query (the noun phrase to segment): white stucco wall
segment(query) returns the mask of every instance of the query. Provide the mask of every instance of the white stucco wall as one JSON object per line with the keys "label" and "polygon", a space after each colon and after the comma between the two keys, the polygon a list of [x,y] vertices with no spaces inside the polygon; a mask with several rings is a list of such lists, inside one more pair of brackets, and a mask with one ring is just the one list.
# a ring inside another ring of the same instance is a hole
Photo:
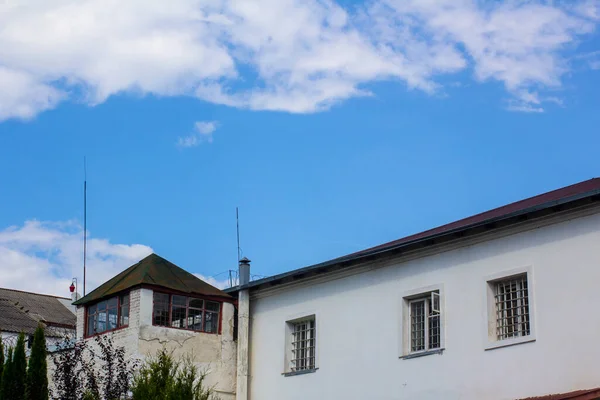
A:
{"label": "white stucco wall", "polygon": [[[596,309],[600,303],[600,215],[596,214],[429,256],[386,266],[336,280],[286,289],[251,301],[250,368],[250,391],[252,400],[338,399],[351,400],[433,399],[490,400],[512,399],[600,386],[600,347],[598,343],[600,316]],[[485,277],[526,266],[531,267],[533,279],[530,296],[534,296],[536,341],[485,351],[487,311]],[[412,290],[440,284],[444,287],[445,350],[442,354],[410,359],[400,359],[402,295]],[[284,378],[285,321],[311,314],[317,315],[317,372]]]}
{"label": "white stucco wall", "polygon": [[[155,354],[164,347],[173,353],[176,358],[184,356],[191,356],[195,364],[199,369],[208,373],[205,383],[209,386],[213,387],[222,400],[229,400],[235,397],[236,362],[236,344],[233,339],[234,305],[227,303],[223,303],[222,328],[221,334],[210,334],[153,326],[152,321],[153,291],[149,289],[135,289],[130,292],[130,317],[129,326],[107,334],[112,335],[115,345],[124,347],[128,357],[142,359],[146,356]],[[77,326],[78,338],[82,338],[84,334],[84,307],[79,307],[77,311]],[[93,343],[93,337],[87,340]]]}

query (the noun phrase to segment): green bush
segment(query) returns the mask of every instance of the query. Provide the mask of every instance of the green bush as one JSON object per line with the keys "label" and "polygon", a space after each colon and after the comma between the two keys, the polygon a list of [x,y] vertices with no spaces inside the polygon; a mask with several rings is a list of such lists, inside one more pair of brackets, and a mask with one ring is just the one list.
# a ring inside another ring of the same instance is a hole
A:
{"label": "green bush", "polygon": [[88,390],[83,395],[82,400],[100,400],[99,395],[93,393],[92,391]]}
{"label": "green bush", "polygon": [[197,370],[189,358],[179,361],[175,361],[172,354],[163,349],[154,357],[147,359],[144,364],[134,378],[133,384],[131,390],[133,400],[217,400],[212,389],[204,386],[206,374]]}

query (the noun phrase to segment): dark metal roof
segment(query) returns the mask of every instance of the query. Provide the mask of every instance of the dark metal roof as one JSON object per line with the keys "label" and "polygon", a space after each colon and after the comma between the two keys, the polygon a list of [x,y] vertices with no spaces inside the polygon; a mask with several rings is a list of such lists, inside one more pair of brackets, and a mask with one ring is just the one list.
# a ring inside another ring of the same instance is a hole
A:
{"label": "dark metal roof", "polygon": [[526,210],[550,204],[568,198],[600,189],[600,178],[596,178],[519,201],[485,212],[463,219],[429,230],[394,241],[367,249],[353,255],[358,255],[378,250],[392,247],[406,243],[458,229],[462,229],[469,226],[491,220],[503,217]]}
{"label": "dark metal roof", "polygon": [[157,286],[183,293],[190,294],[230,298],[229,295],[217,288],[212,286],[167,260],[155,254],[151,254],[103,284],[73,304],[77,305],[81,305],[92,302],[111,296],[115,295],[128,289],[139,286]]}
{"label": "dark metal roof", "polygon": [[560,394],[554,394],[542,396],[534,397],[530,397],[522,400],[595,400],[600,399],[600,388],[594,388],[596,389],[581,390]]}
{"label": "dark metal roof", "polygon": [[8,289],[0,288],[0,331],[32,334],[35,330],[40,322],[45,326],[60,326],[74,329],[76,324],[76,317],[74,313],[66,307],[63,303],[67,299],[53,296]]}
{"label": "dark metal roof", "polygon": [[[599,202],[600,198],[600,177],[589,180],[523,200],[413,235],[328,261],[270,277],[250,282],[246,287],[252,289],[264,288],[280,284],[299,280],[320,274],[346,268],[361,262],[372,260],[382,257],[396,255],[458,239],[469,237],[484,232],[571,209]],[[239,286],[224,290],[228,293],[235,293],[241,288]]]}

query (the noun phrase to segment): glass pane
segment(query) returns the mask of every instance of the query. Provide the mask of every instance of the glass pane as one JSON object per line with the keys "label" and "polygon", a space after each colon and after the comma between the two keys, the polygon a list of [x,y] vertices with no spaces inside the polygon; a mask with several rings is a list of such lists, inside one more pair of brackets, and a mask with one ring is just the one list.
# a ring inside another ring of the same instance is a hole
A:
{"label": "glass pane", "polygon": [[153,296],[154,300],[153,317],[153,324],[160,326],[170,326],[169,315],[169,295],[167,294],[154,292]]}
{"label": "glass pane", "polygon": [[94,334],[95,332],[95,316],[93,313],[92,315],[88,315],[87,330],[87,336],[90,336]]}
{"label": "glass pane", "polygon": [[107,330],[117,329],[117,317],[118,309],[116,308],[110,308],[108,311],[108,319]]}
{"label": "glass pane", "polygon": [[129,324],[129,306],[130,305],[126,304],[121,306],[121,310],[120,317],[119,326],[128,326]]}
{"label": "glass pane", "polygon": [[206,310],[217,312],[220,310],[220,303],[207,301],[206,304]]}
{"label": "glass pane", "polygon": [[117,297],[114,297],[107,300],[107,305],[110,309],[111,308],[117,307],[118,303],[118,301]]}
{"label": "glass pane", "polygon": [[203,308],[203,300],[200,299],[190,298],[189,305],[189,307],[196,308]]}
{"label": "glass pane", "polygon": [[172,295],[172,303],[174,307],[176,305],[180,306],[184,306],[184,308],[187,304],[187,297],[183,296]]}
{"label": "glass pane", "polygon": [[193,330],[200,331],[202,330],[202,310],[189,308],[188,313],[188,328]]}
{"label": "glass pane", "polygon": [[105,331],[107,328],[106,329],[107,318],[107,314],[106,310],[100,310],[99,308],[98,312],[96,328],[96,333],[100,333]]}
{"label": "glass pane", "polygon": [[177,328],[185,328],[187,327],[186,320],[186,308],[184,307],[177,306],[173,305],[172,310],[171,316],[172,320],[171,322],[171,326]]}
{"label": "glass pane", "polygon": [[95,314],[97,309],[97,306],[95,305],[91,306],[89,306],[88,309],[88,315],[93,314]]}
{"label": "glass pane", "polygon": [[165,303],[169,303],[169,296],[168,294],[160,293],[155,292],[153,295],[155,304],[156,302]]}
{"label": "glass pane", "polygon": [[218,331],[218,313],[210,312],[206,311],[204,315],[204,327],[203,331],[205,332],[212,333],[217,333]]}
{"label": "glass pane", "polygon": [[168,304],[160,303],[154,303],[153,317],[154,321],[153,320],[154,325],[163,326],[169,326],[169,319]]}
{"label": "glass pane", "polygon": [[410,326],[410,333],[411,351],[418,351],[425,350],[425,301],[413,301],[410,305],[410,313],[411,317]]}
{"label": "glass pane", "polygon": [[105,310],[106,308],[106,301],[104,301],[97,304],[97,309],[100,310]]}
{"label": "glass pane", "polygon": [[125,294],[127,295],[122,295],[120,299],[120,304],[122,305],[129,304],[129,294]]}

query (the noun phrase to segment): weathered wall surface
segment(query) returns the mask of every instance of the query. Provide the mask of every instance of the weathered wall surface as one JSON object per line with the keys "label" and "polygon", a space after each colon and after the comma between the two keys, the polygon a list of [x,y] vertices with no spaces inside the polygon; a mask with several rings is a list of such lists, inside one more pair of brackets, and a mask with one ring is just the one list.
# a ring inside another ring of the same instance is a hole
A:
{"label": "weathered wall surface", "polygon": [[[340,399],[349,400],[441,399],[448,400],[493,400],[512,399],[600,386],[600,347],[597,343],[600,321],[596,308],[600,301],[600,215],[596,214],[555,224],[409,261],[394,263],[340,279],[286,289],[251,301],[250,391],[252,400]],[[486,351],[486,277],[528,265],[533,269],[532,295],[535,299],[536,341]],[[403,292],[443,283],[445,294],[445,350],[443,354],[400,360],[401,310]],[[310,314],[317,314],[317,372],[284,378],[285,321]]]}
{"label": "weathered wall surface", "polygon": [[209,373],[206,381],[209,386],[213,386],[223,400],[233,399],[235,392],[236,368],[236,344],[233,339],[233,324],[234,310],[233,305],[225,303],[223,307],[222,335],[201,333],[148,325],[141,326],[139,333],[139,352],[143,355],[156,354],[163,346],[174,353],[175,357],[191,356],[198,368]]}
{"label": "weathered wall surface", "polygon": [[[216,335],[162,327],[152,326],[153,291],[148,289],[137,289],[130,292],[130,317],[129,326],[107,334],[112,336],[115,345],[124,347],[128,357],[141,360],[148,355],[155,355],[163,346],[168,350],[173,352],[176,358],[190,356],[199,369],[208,373],[206,380],[207,385],[212,386],[222,400],[229,400],[234,398],[236,373],[236,344],[233,339],[234,309],[233,305],[227,303],[223,304],[222,327],[222,334]],[[79,307],[77,311],[77,337],[82,340],[84,334],[84,307]],[[94,338],[86,339],[93,347]]]}

